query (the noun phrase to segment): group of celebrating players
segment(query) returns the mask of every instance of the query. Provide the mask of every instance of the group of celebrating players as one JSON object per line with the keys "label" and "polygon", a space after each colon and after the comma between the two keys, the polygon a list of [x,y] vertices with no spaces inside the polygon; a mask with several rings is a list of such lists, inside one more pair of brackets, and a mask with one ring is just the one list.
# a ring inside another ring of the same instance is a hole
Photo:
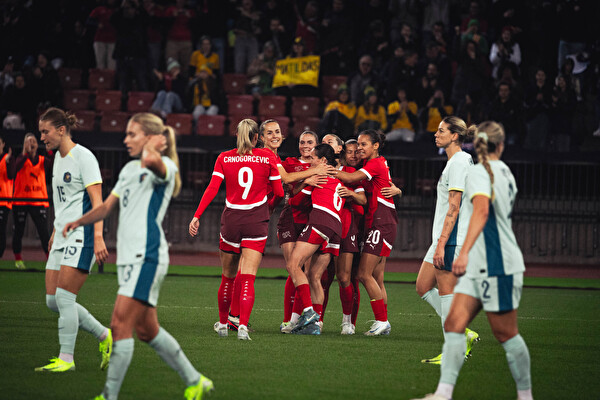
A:
{"label": "group of celebrating players", "polygon": [[[327,134],[320,145],[316,134],[307,130],[299,138],[300,158],[290,157],[282,162],[277,153],[284,137],[276,120],[266,120],[259,126],[249,118],[237,125],[237,148],[219,155],[209,184],[189,225],[189,235],[197,235],[201,216],[216,195],[221,183],[226,181],[226,201],[221,221],[220,250],[223,272],[218,294],[219,320],[213,327],[221,338],[236,329],[238,339],[250,341],[248,323],[255,299],[254,283],[268,236],[268,222],[276,205],[285,197],[285,204],[278,223],[278,235],[289,275],[284,292],[285,313],[280,332],[319,335],[329,286],[337,275],[343,313],[341,334],[354,334],[360,296],[358,281],[366,288],[376,321],[365,334],[369,336],[390,335],[391,329],[387,314],[387,296],[383,279],[386,259],[392,250],[398,221],[393,197],[403,194],[392,182],[386,160],[379,154],[386,137],[374,130],[361,131],[357,140],[341,141],[336,135]],[[116,400],[134,351],[133,331],[179,374],[186,385],[185,398],[198,400],[213,389],[213,382],[194,368],[175,339],[159,325],[156,310],[160,288],[168,270],[169,258],[162,222],[171,198],[179,193],[181,185],[174,130],[153,113],[134,114],[128,124],[124,144],[133,160],[125,165],[111,194],[102,202],[99,196],[101,181],[98,163],[91,152],[70,139],[77,117],[53,107],[39,117],[41,137],[47,148],[57,152],[53,169],[55,219],[46,269],[46,305],[58,315],[60,354],[36,372],[63,372],[75,370],[74,349],[79,327],[97,337],[102,358],[101,369],[109,368],[104,389],[94,400]],[[437,146],[445,150],[449,160],[438,183],[432,245],[423,261],[417,281],[417,291],[441,316],[445,339],[442,355],[425,361],[442,365],[437,391],[424,399],[450,400],[460,368],[478,335],[466,327],[482,308],[486,312],[494,335],[502,344],[517,387],[519,400],[531,400],[530,358],[527,347],[518,331],[516,314],[522,291],[524,263],[510,223],[517,187],[509,168],[499,159],[504,149],[504,129],[492,120],[469,128],[457,117],[445,117],[435,135]],[[75,300],[96,259],[104,261],[107,254],[101,233],[103,220],[118,204],[119,212],[117,239],[117,268],[119,288],[109,329],[103,325]],[[472,135],[480,164],[473,166],[471,156],[461,151],[462,142]]]}

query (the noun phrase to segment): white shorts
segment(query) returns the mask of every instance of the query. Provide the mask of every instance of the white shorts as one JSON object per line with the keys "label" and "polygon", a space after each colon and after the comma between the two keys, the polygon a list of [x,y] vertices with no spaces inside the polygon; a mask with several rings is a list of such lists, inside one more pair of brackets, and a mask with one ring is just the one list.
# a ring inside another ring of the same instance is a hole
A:
{"label": "white shorts", "polygon": [[[458,256],[462,247],[457,245],[454,246],[450,245],[445,246],[444,262],[444,266],[442,269],[447,271],[451,271],[453,262]],[[437,246],[437,242],[431,244],[424,258],[424,261],[429,263],[433,265],[433,258]],[[451,250],[454,249],[454,251]]]}
{"label": "white shorts", "polygon": [[168,263],[160,264],[145,262],[140,262],[135,264],[117,265],[117,271],[119,287],[118,294],[123,296],[130,297],[155,307],[157,304],[160,288],[168,270]]}
{"label": "white shorts", "polygon": [[50,251],[46,265],[46,269],[59,271],[62,264],[63,265],[79,269],[80,270],[89,272],[91,271],[96,259],[93,247],[73,246],[69,245],[62,248],[57,249],[53,247]]}
{"label": "white shorts", "polygon": [[502,312],[511,311],[518,308],[521,297],[523,284],[523,272],[518,274],[476,278],[472,278],[465,276],[460,277],[454,289],[454,293],[462,293],[477,299],[482,303],[483,310],[487,312]]}

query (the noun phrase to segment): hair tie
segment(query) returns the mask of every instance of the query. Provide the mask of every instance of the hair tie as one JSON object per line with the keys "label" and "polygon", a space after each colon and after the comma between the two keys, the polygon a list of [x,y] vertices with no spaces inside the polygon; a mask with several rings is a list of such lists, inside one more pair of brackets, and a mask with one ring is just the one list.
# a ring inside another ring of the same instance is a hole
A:
{"label": "hair tie", "polygon": [[477,137],[482,139],[483,140],[487,143],[488,141],[488,137],[487,133],[486,133],[482,131],[477,134]]}

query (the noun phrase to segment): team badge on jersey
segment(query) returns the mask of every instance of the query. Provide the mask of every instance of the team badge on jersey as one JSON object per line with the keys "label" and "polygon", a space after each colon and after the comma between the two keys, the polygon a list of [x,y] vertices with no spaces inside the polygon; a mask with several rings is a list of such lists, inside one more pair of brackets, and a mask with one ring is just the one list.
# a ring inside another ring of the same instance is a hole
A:
{"label": "team badge on jersey", "polygon": [[143,173],[140,175],[139,182],[140,183],[142,183],[148,174],[149,173]]}
{"label": "team badge on jersey", "polygon": [[71,182],[72,176],[70,172],[65,172],[63,178],[64,182],[68,183]]}

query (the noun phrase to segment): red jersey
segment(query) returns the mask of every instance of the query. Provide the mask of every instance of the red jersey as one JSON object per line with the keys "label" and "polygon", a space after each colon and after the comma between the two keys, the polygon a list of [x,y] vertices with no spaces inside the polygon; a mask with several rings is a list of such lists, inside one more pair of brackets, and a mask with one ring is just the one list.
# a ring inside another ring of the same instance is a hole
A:
{"label": "red jersey", "polygon": [[[267,198],[270,203],[271,201],[274,196],[273,191],[271,186],[270,185],[267,189]],[[275,158],[275,163],[277,167],[282,166],[282,162],[280,157],[277,154],[273,153],[273,154]],[[264,150],[271,152],[272,151],[265,148]]]}
{"label": "red jersey", "polygon": [[115,43],[116,39],[116,31],[110,21],[111,16],[114,10],[111,8],[104,6],[100,6],[93,9],[89,17],[91,19],[95,19],[97,22],[97,27],[94,38],[94,41],[98,42],[111,43]]}
{"label": "red jersey", "polygon": [[381,188],[390,187],[391,178],[387,162],[384,157],[380,156],[366,161],[360,170],[368,177],[363,181],[365,190],[367,195],[368,207],[365,217],[365,225],[366,231],[373,226],[397,224],[397,217],[395,205],[392,199],[385,198],[381,193]]}
{"label": "red jersey", "polygon": [[166,9],[164,13],[165,17],[174,19],[170,29],[167,34],[167,39],[171,41],[191,41],[191,31],[189,27],[191,21],[195,15],[194,11],[186,8],[182,9],[179,9],[175,6],[171,6]]}
{"label": "red jersey", "polygon": [[[343,230],[342,238],[345,238],[349,230],[354,218],[354,213],[357,213],[361,215],[365,213],[363,207],[357,204],[352,201],[345,201],[344,206],[341,213]],[[364,192],[365,190],[362,181],[354,183],[345,185],[356,193]],[[337,169],[348,173],[352,173],[356,171],[355,167],[347,166],[341,166]]]}
{"label": "red jersey", "polygon": [[[294,223],[301,224],[307,224],[309,214],[311,209],[309,201],[301,202],[295,202],[293,206],[290,201],[292,199],[288,197],[288,204],[284,207],[291,207]],[[287,173],[296,172],[300,172],[306,170],[311,167],[310,163],[294,157],[288,157],[282,164]],[[292,189],[297,185],[301,182],[296,182],[291,185]]]}
{"label": "red jersey", "polygon": [[[345,200],[338,195],[337,190],[342,184],[339,179],[328,176],[325,184],[319,185],[323,188],[308,186],[290,200],[290,204],[301,202],[303,202],[305,197],[310,196],[313,210],[311,216],[316,212],[320,212],[325,213],[337,221],[335,225],[340,227],[338,231],[341,235],[342,226],[341,225],[341,215]],[[319,220],[320,223],[325,224],[325,222]]]}
{"label": "red jersey", "polygon": [[[13,180],[8,178],[6,158],[7,154],[3,154],[0,163],[0,197],[9,198],[13,196]],[[0,201],[0,207],[12,208],[12,202],[8,201]]]}

